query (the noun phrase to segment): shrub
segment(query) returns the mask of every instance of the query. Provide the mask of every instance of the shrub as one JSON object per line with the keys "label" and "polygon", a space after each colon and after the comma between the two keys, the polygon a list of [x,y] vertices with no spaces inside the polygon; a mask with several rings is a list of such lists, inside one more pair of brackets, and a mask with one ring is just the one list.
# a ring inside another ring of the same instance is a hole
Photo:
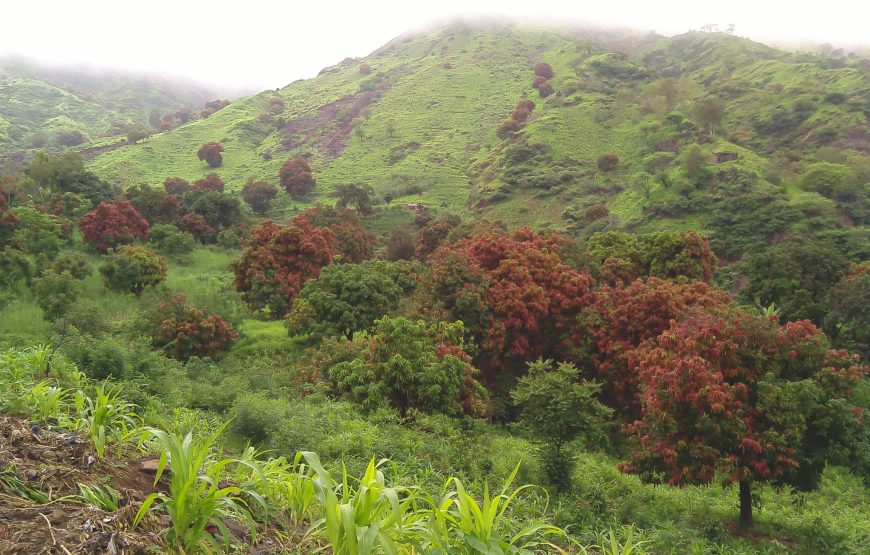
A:
{"label": "shrub", "polygon": [[415,254],[415,244],[414,239],[405,229],[400,229],[392,232],[387,241],[386,248],[386,258],[391,261],[406,260],[410,260],[414,258]]}
{"label": "shrub", "polygon": [[359,74],[364,76],[367,75],[371,74],[372,70],[371,66],[367,63],[361,63],[359,66]]}
{"label": "shrub", "polygon": [[298,157],[287,161],[282,166],[279,173],[280,184],[292,198],[303,198],[314,189],[315,183],[310,167],[305,159]]}
{"label": "shrub", "polygon": [[165,279],[167,271],[167,265],[164,259],[151,250],[143,247],[126,246],[117,251],[111,253],[107,256],[104,264],[99,270],[104,283],[109,289],[119,292],[130,292],[138,296],[149,286],[155,286]]}
{"label": "shrub", "polygon": [[599,170],[607,172],[613,170],[617,167],[619,163],[619,159],[617,155],[613,154],[606,154],[599,157],[597,161],[597,166]]}
{"label": "shrub", "polygon": [[161,190],[140,185],[131,187],[125,191],[124,196],[139,213],[145,219],[151,224],[160,223],[172,223],[178,218],[179,205],[176,197]]}
{"label": "shrub", "polygon": [[216,230],[210,226],[202,215],[195,213],[188,213],[183,216],[181,222],[181,229],[194,237],[199,241],[203,243],[208,243],[214,241],[216,234]]}
{"label": "shrub", "polygon": [[102,251],[138,240],[147,242],[149,224],[133,206],[127,200],[118,200],[110,204],[102,203],[95,209],[82,216],[78,221],[78,225],[82,232],[84,241]]}
{"label": "shrub", "polygon": [[203,144],[197,152],[197,156],[199,160],[204,161],[212,168],[216,168],[221,166],[223,161],[222,153],[224,149],[220,143],[214,142]]}
{"label": "shrub", "polygon": [[202,357],[211,357],[220,352],[225,351],[238,336],[228,322],[218,315],[208,313],[205,309],[187,304],[185,294],[179,294],[160,303],[154,312],[149,316],[152,344],[155,348],[159,348],[174,358],[185,361],[195,356]]}
{"label": "shrub", "polygon": [[56,273],[69,272],[76,280],[83,280],[89,276],[93,271],[89,260],[87,256],[81,253],[75,252],[67,252],[54,259],[48,269]]}
{"label": "shrub", "polygon": [[538,89],[543,85],[549,83],[547,79],[541,76],[537,76],[533,79],[532,86],[533,88]]}
{"label": "shrub", "polygon": [[549,81],[545,81],[537,87],[541,98],[545,98],[551,95],[554,91],[553,87]]}

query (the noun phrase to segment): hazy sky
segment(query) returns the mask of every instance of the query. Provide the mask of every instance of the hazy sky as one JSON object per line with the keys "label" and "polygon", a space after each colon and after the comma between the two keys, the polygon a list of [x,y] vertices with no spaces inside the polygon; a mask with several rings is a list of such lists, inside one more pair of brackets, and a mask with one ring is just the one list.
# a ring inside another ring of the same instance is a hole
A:
{"label": "hazy sky", "polygon": [[42,60],[64,63],[83,63],[135,71],[155,71],[203,82],[257,89],[282,86],[294,80],[314,76],[322,68],[348,57],[364,56],[397,35],[438,20],[461,16],[497,15],[524,20],[615,24],[667,34],[681,33],[708,23],[736,24],[736,34],[770,42],[829,42],[837,46],[870,43],[867,29],[870,4],[867,0],[808,2],[804,0],[726,0],[717,2],[698,0],[600,0],[595,2],[544,0],[407,0],[403,1],[257,0],[226,1],[150,0],[135,2],[120,0],[5,0],[1,9],[3,23],[0,38],[0,53],[15,53]]}

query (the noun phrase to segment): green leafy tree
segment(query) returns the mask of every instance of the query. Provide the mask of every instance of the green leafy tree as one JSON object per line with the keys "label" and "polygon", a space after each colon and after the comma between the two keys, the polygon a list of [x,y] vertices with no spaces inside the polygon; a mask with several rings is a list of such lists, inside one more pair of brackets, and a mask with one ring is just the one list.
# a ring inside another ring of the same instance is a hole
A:
{"label": "green leafy tree", "polygon": [[721,126],[723,118],[725,114],[725,106],[720,100],[710,98],[702,100],[695,105],[693,114],[699,126],[706,131],[712,136]]}
{"label": "green leafy tree", "polygon": [[464,330],[461,322],[430,324],[401,317],[393,318],[385,317],[377,321],[371,336],[353,341],[357,354],[353,359],[339,362],[323,370],[327,379],[337,391],[368,410],[382,406],[386,402],[404,414],[412,410],[430,413],[463,414],[482,415],[486,409],[486,391],[476,380],[477,372],[463,348],[462,338]]}
{"label": "green leafy tree", "polygon": [[59,273],[49,271],[34,280],[32,289],[37,299],[37,304],[43,312],[45,319],[52,321],[63,317],[74,303],[79,299],[82,293],[81,281],[68,271]]}
{"label": "green leafy tree", "polygon": [[351,340],[356,332],[369,329],[377,319],[395,310],[405,290],[390,274],[390,269],[395,269],[397,274],[402,274],[406,282],[414,283],[410,275],[414,265],[381,261],[367,261],[360,264],[341,264],[329,266],[323,269],[318,278],[306,282],[299,296],[294,302],[288,318],[288,327],[291,335],[309,333],[316,338],[328,335],[345,335]]}
{"label": "green leafy tree", "polygon": [[527,375],[520,378],[512,394],[513,401],[520,409],[520,425],[533,437],[544,441],[545,447],[543,459],[545,471],[548,481],[562,491],[567,491],[571,484],[572,458],[565,448],[568,443],[580,437],[590,440],[603,439],[607,420],[613,411],[595,399],[602,386],[594,382],[580,381],[579,371],[573,364],[562,362],[557,365],[551,360],[540,360],[529,363]]}
{"label": "green leafy tree", "polygon": [[120,292],[130,292],[138,296],[149,286],[155,286],[164,281],[167,271],[166,261],[152,250],[142,247],[126,246],[107,255],[105,262],[99,270],[104,283],[109,289]]}

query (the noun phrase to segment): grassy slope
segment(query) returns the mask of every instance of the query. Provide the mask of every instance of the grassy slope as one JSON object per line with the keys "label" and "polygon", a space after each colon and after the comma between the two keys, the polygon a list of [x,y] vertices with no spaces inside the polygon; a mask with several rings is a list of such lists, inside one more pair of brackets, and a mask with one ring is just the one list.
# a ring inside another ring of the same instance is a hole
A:
{"label": "grassy slope", "polygon": [[[851,62],[832,63],[807,55],[788,53],[725,34],[689,34],[667,39],[650,35],[621,38],[501,27],[473,27],[457,24],[423,35],[397,39],[363,60],[375,70],[372,76],[360,76],[358,59],[324,69],[320,76],[238,101],[208,118],[153,137],[137,145],[106,152],[90,163],[93,170],[123,185],[144,184],[156,186],[172,174],[193,181],[212,171],[194,155],[200,144],[219,140],[226,148],[224,165],[216,171],[236,191],[253,175],[275,183],[281,162],[295,155],[309,156],[319,183],[312,198],[291,204],[299,207],[325,200],[335,184],[363,181],[403,202],[417,202],[469,215],[477,206],[489,217],[517,224],[564,229],[566,208],[580,214],[591,204],[604,204],[609,211],[608,226],[641,230],[704,228],[711,215],[707,203],[699,202],[700,209],[668,218],[647,216],[648,204],[680,201],[680,191],[653,181],[646,193],[635,183],[645,170],[644,157],[655,152],[657,142],[678,136],[674,161],[662,171],[677,182],[686,182],[680,152],[700,134],[691,119],[692,109],[703,97],[716,97],[725,103],[724,131],[703,149],[706,156],[721,150],[739,152],[741,160],[710,168],[753,174],[765,187],[769,162],[800,149],[803,163],[810,163],[818,146],[833,144],[845,152],[865,152],[847,136],[861,135],[865,120],[860,103],[870,104],[870,76]],[[574,172],[552,188],[506,185],[503,173],[511,164],[504,158],[511,142],[498,139],[494,132],[520,99],[532,98],[538,106],[516,140],[546,146],[546,157],[529,171],[543,176]],[[389,84],[374,100],[360,135],[352,132],[352,114],[342,102],[357,98],[379,78]],[[809,113],[791,128],[766,134],[756,130],[759,122],[779,120],[778,108],[789,110],[798,101],[809,102]],[[555,95],[543,100],[531,86],[533,64],[545,60],[553,66]],[[294,125],[320,118],[314,128],[296,136],[303,144],[284,151],[282,121]],[[678,83],[677,101],[666,107],[651,89],[664,76]],[[620,156],[620,169],[604,175],[596,170],[596,159],[607,152]],[[260,121],[269,100],[278,96],[285,102],[279,121]],[[666,119],[670,112],[683,113],[694,132],[681,134]],[[337,137],[346,145],[338,155],[323,146]],[[824,100],[831,93],[842,93],[849,101],[834,104]],[[780,185],[789,194],[796,193],[794,174]],[[331,103],[338,103],[337,115],[322,119]],[[629,52],[623,61],[613,51],[617,46]],[[824,138],[824,131],[839,133],[838,139]]]}

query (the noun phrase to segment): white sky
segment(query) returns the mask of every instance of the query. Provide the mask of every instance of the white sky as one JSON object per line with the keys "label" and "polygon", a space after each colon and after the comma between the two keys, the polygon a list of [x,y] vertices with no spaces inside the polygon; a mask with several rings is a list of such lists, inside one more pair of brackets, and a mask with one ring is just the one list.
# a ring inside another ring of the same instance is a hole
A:
{"label": "white sky", "polygon": [[40,60],[62,63],[88,63],[94,66],[163,73],[196,81],[252,89],[271,88],[316,75],[319,70],[346,57],[364,56],[397,35],[435,21],[460,16],[502,16],[523,20],[614,24],[675,35],[708,23],[736,24],[736,34],[767,42],[828,42],[838,46],[869,44],[870,0],[833,0],[810,2],[806,0],[596,0],[437,0],[433,2],[373,0],[342,1],[316,0],[243,0],[234,2],[189,0],[4,0],[0,9],[0,53],[14,53]]}

